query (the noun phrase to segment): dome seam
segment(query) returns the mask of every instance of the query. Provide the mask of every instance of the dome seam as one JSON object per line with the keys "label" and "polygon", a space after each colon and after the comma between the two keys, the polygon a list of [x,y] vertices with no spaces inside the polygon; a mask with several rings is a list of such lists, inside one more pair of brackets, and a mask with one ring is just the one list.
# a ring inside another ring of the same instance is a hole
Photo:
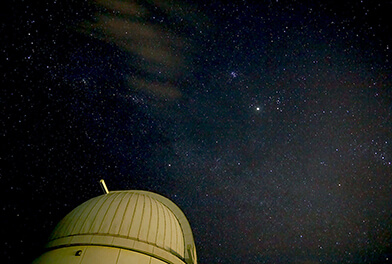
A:
{"label": "dome seam", "polygon": [[[105,221],[106,216],[108,215],[109,209],[108,210],[107,208],[106,212],[105,212],[97,231],[98,233],[102,231],[101,230],[102,226]],[[111,207],[117,197],[120,196],[121,193],[118,193],[112,200],[109,205],[109,208]],[[103,206],[106,202],[109,199],[106,199],[105,202],[104,202],[99,210],[101,210]],[[113,221],[113,219],[111,219],[109,227],[110,227]],[[110,230],[111,229],[107,230],[110,231]],[[92,226],[91,227],[92,229]]]}

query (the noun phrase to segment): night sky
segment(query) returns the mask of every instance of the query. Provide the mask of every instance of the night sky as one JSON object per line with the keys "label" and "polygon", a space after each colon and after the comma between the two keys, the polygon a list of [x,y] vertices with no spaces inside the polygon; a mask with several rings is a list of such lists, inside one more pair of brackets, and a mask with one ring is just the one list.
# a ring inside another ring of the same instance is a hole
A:
{"label": "night sky", "polygon": [[200,263],[392,263],[392,25],[391,21],[392,1],[367,0],[347,1],[158,1],[97,0],[93,1],[42,1],[6,1],[2,9],[1,90],[1,188],[3,204],[1,216],[3,244],[1,250],[7,263],[29,263],[41,253],[49,235],[60,219],[81,203],[103,193],[98,182],[103,177],[110,190],[139,189],[152,191],[170,198],[184,211],[192,226]]}

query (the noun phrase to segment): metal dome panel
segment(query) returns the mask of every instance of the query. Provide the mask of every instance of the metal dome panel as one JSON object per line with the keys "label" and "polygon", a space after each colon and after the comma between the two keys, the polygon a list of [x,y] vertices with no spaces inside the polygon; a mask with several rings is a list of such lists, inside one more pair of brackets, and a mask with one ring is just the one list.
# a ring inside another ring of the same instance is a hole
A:
{"label": "metal dome panel", "polygon": [[47,248],[59,248],[72,245],[95,245],[115,247],[144,253],[171,263],[196,263],[196,253],[192,233],[188,222],[181,210],[167,198],[154,193],[143,191],[115,191],[93,198],[74,209],[57,225],[50,238]]}

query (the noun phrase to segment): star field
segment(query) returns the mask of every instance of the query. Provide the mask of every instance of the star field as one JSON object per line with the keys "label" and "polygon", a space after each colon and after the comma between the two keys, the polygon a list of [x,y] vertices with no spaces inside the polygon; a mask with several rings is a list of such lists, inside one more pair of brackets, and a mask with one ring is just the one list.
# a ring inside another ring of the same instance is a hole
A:
{"label": "star field", "polygon": [[101,193],[98,182],[103,177],[110,190],[141,189],[159,193],[173,200],[189,219],[195,238],[199,263],[387,263],[391,260],[392,200],[392,137],[391,28],[386,11],[392,11],[392,4],[387,1],[325,1],[319,4],[308,1],[211,1],[207,3],[192,1],[95,1],[47,2],[40,4],[30,1],[16,1],[8,4],[4,20],[4,39],[1,51],[2,69],[2,130],[3,146],[1,178],[5,199],[2,224],[15,230],[11,236],[4,231],[3,254],[8,263],[30,262],[39,255],[56,223],[77,205]]}

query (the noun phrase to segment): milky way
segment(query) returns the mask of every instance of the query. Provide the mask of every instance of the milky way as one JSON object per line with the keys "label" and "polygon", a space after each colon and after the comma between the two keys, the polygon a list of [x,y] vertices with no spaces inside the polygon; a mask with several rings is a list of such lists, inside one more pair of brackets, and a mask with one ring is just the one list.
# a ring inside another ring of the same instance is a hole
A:
{"label": "milky way", "polygon": [[99,1],[65,4],[53,2],[42,4],[20,2],[11,4],[6,20],[6,31],[2,59],[5,70],[3,76],[3,136],[6,153],[1,156],[5,164],[1,177],[5,194],[9,198],[3,207],[4,223],[17,229],[5,244],[5,257],[11,263],[31,262],[38,255],[55,224],[78,204],[100,194],[99,179],[105,178],[109,189],[143,189],[166,195],[183,209],[193,228],[200,263],[387,263],[392,257],[391,245],[392,129],[390,44],[392,32],[385,12],[392,4],[385,1],[330,1],[324,4],[272,1],[253,3],[238,1],[228,4],[212,0],[207,4],[179,1]]}

